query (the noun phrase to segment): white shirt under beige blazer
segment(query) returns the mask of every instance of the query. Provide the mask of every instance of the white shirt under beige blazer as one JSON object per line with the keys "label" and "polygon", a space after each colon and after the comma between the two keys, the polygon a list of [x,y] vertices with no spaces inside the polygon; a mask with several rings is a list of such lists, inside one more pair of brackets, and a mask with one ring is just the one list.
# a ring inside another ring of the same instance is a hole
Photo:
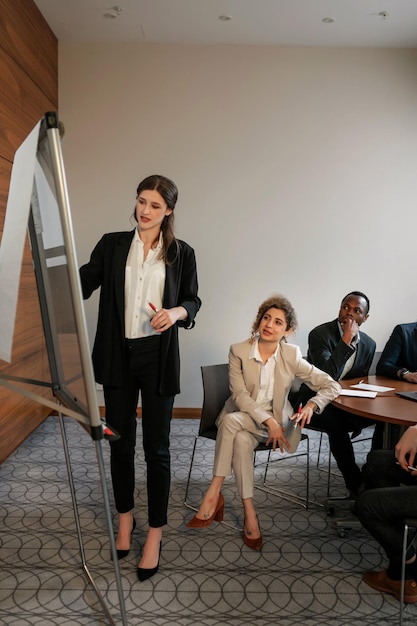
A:
{"label": "white shirt under beige blazer", "polygon": [[[311,399],[317,406],[317,412],[321,412],[331,401],[339,395],[341,389],[340,385],[327,374],[309,363],[303,358],[299,347],[282,341],[279,345],[276,355],[275,377],[273,399],[273,416],[277,422],[286,428],[294,411],[287,397],[296,378],[306,383],[316,394]],[[260,373],[260,363],[250,357],[251,344],[248,340],[231,346],[229,354],[229,376],[231,395],[220,415],[237,411],[247,412],[260,427],[266,419],[271,417],[270,413],[260,408],[256,401],[259,389]]]}

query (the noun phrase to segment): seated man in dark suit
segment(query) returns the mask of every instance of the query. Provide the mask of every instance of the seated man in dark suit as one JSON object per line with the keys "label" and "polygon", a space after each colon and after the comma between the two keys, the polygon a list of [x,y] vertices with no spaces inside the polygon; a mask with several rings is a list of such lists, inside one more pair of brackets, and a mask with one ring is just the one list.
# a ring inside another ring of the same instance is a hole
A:
{"label": "seated man in dark suit", "polygon": [[417,384],[417,323],[407,323],[396,325],[382,353],[377,365],[376,370],[377,375],[404,380],[408,382]]}
{"label": "seated man in dark suit", "polygon": [[[374,340],[358,329],[369,317],[369,298],[360,291],[353,291],[345,296],[341,303],[338,318],[318,326],[309,333],[307,360],[337,380],[347,378],[366,377],[372,362],[376,347]],[[356,463],[350,433],[352,433],[352,438],[358,435],[363,428],[374,423],[369,419],[351,414],[329,404],[322,413],[313,415],[310,427],[328,433],[330,449],[344,478],[350,497],[355,498],[364,489],[364,480],[361,470]],[[296,402],[304,404],[312,394],[309,388],[303,384]],[[382,428],[376,428],[374,436],[373,447],[382,447]]]}
{"label": "seated man in dark suit", "polygon": [[[417,517],[417,470],[407,469],[415,466],[417,461],[417,424],[407,429],[395,447],[395,452],[391,450],[376,450],[369,453],[367,463],[367,486],[371,487],[355,502],[355,511],[363,525],[383,547],[389,560],[388,568],[378,572],[367,571],[363,577],[365,583],[377,590],[394,595],[399,601],[400,597],[401,575],[401,558],[402,554],[404,519]],[[414,541],[407,549],[405,569],[405,603],[417,603],[417,562]]]}

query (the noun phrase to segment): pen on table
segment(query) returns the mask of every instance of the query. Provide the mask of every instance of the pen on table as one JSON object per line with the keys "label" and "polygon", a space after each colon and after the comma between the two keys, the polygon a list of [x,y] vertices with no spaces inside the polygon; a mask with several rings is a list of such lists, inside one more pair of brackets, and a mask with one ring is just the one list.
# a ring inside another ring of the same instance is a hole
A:
{"label": "pen on table", "polygon": [[157,313],[157,309],[155,305],[153,303],[149,302],[148,303],[148,304],[152,310],[156,313]]}
{"label": "pen on table", "polygon": [[359,384],[359,385],[364,383],[364,379],[363,379],[361,380],[360,380],[358,384]]}

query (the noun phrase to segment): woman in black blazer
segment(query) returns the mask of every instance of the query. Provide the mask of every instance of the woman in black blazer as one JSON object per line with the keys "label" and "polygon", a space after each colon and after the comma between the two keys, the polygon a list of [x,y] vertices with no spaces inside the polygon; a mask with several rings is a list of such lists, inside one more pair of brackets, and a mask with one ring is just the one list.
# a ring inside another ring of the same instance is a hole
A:
{"label": "woman in black blazer", "polygon": [[194,250],[186,243],[175,238],[173,231],[174,211],[178,194],[176,184],[165,176],[151,175],[138,185],[134,215],[137,225],[133,231],[105,234],[95,247],[88,263],[81,267],[80,274],[84,299],[88,298],[96,288],[101,288],[97,328],[93,351],[93,362],[96,380],[103,385],[107,423],[121,435],[119,440],[110,442],[112,483],[119,522],[116,544],[118,559],[124,558],[129,553],[132,533],[137,525],[133,516],[135,475],[134,466],[138,397],[141,392],[143,445],[147,470],[148,514],[149,529],[137,571],[139,580],[147,579],[158,571],[163,527],[166,523],[170,483],[169,433],[174,397],[179,391],[180,363],[178,341],[178,327],[193,328],[195,316],[200,307]]}

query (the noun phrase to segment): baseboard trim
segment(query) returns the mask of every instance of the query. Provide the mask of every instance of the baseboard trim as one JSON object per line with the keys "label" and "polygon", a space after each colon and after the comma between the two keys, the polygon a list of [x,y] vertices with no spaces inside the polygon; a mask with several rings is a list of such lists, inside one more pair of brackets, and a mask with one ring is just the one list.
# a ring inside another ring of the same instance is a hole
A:
{"label": "baseboard trim", "polygon": [[184,419],[201,419],[201,408],[174,407],[173,412],[173,418]]}

